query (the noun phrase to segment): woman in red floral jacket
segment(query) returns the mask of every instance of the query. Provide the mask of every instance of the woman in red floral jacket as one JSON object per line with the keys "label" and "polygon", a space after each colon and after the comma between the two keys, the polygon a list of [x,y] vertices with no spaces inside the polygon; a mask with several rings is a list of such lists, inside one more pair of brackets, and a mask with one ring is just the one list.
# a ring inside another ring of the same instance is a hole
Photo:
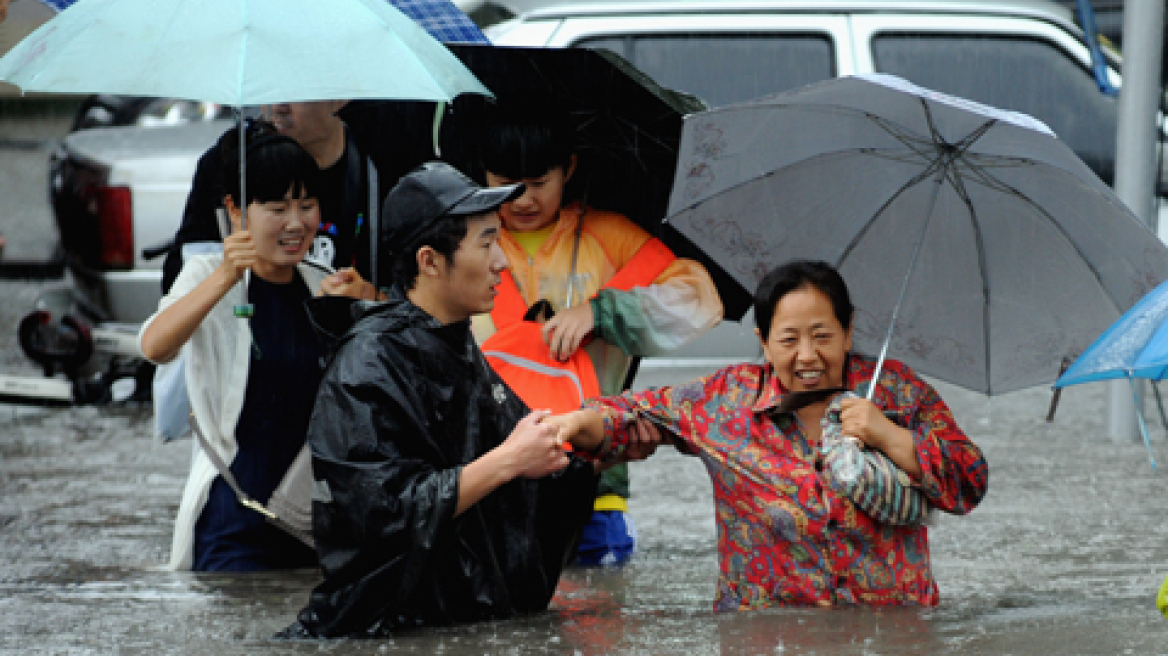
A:
{"label": "woman in red floral jacket", "polygon": [[[825,482],[819,448],[822,419],[829,397],[791,412],[779,410],[788,394],[844,387],[865,395],[875,368],[874,360],[851,352],[853,309],[844,279],[827,263],[799,261],[780,266],[763,279],[755,296],[755,318],[767,363],[734,365],[692,383],[592,400],[580,411],[552,418],[576,449],[602,459],[615,458],[638,439],[635,420],[649,417],[678,449],[701,457],[713,482],[721,568],[714,610],[752,609],[778,605],[895,604],[937,605],[939,596],[930,565],[927,526],[890,526],[877,522]],[[903,364],[888,360],[872,400],[854,398],[843,401],[843,432],[883,452],[908,474],[935,509],[965,515],[979,503],[987,490],[988,466],[979,448],[966,437],[935,390]]]}

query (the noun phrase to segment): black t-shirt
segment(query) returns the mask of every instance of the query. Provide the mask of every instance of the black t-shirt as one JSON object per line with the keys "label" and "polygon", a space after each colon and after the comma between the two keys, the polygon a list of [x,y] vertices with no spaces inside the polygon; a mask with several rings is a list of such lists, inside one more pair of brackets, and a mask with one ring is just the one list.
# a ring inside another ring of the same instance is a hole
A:
{"label": "black t-shirt", "polygon": [[[319,200],[321,220],[317,235],[308,256],[333,268],[354,267],[368,280],[369,251],[367,217],[367,198],[345,197],[350,193],[348,177],[357,174],[361,182],[358,187],[360,194],[367,195],[367,170],[351,171],[351,154],[348,145],[340,159],[322,172]],[[364,170],[363,157],[355,165]]]}
{"label": "black t-shirt", "polygon": [[[266,502],[304,445],[309,421],[323,371],[320,362],[322,347],[310,324],[304,303],[311,295],[299,275],[288,284],[275,284],[252,275],[248,287],[248,297],[256,312],[250,322],[253,343],[243,405],[235,430],[238,451],[229,468],[248,496]],[[239,504],[233,491],[221,477],[216,477],[195,528],[195,552],[193,568],[198,571],[242,571],[310,567],[316,565],[316,553],[287,533],[267,522],[260,514]]]}

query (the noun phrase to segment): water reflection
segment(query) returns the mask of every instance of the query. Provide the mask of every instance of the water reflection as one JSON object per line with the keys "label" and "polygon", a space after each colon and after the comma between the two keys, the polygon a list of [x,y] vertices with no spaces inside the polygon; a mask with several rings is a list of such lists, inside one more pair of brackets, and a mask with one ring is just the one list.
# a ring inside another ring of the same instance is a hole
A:
{"label": "water reflection", "polygon": [[784,653],[817,654],[886,653],[936,653],[943,646],[934,634],[933,625],[923,616],[928,612],[917,608],[899,608],[877,609],[857,607],[831,610],[789,609],[741,613],[717,619],[720,653],[726,655]]}

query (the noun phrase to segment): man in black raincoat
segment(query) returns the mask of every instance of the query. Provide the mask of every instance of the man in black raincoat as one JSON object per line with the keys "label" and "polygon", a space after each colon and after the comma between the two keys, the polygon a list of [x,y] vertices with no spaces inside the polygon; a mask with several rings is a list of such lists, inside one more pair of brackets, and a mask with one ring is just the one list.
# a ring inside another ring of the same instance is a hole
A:
{"label": "man in black raincoat", "polygon": [[500,223],[495,208],[522,193],[522,185],[483,189],[448,165],[432,162],[405,176],[387,197],[383,212],[382,247],[392,251],[392,288],[385,303],[367,303],[327,297],[309,302],[320,332],[335,339],[332,359],[322,383],[308,433],[315,477],[314,532],[324,578],[284,637],[369,637],[388,634],[399,628],[503,618],[546,609],[591,506],[597,480],[591,465],[566,454],[542,412],[530,412],[488,367],[468,328],[471,315],[491,310],[506,258],[497,243]]}

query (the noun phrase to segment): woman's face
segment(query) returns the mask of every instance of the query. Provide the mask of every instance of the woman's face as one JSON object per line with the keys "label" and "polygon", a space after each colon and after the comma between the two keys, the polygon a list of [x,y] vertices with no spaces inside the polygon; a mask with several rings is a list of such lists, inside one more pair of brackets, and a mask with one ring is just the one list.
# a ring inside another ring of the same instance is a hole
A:
{"label": "woman's face", "polygon": [[788,392],[807,391],[843,386],[846,354],[852,347],[852,336],[850,328],[845,330],[835,315],[829,297],[813,286],[803,286],[783,296],[776,305],[769,336],[760,338],[766,358]]}
{"label": "woman's face", "polygon": [[[246,229],[251,233],[257,258],[261,263],[278,268],[294,266],[304,258],[313,243],[320,220],[318,200],[307,196],[304,190],[296,197],[291,186],[282,199],[265,202],[251,202],[248,206]],[[239,217],[236,211],[233,216],[233,221],[239,229]]]}

